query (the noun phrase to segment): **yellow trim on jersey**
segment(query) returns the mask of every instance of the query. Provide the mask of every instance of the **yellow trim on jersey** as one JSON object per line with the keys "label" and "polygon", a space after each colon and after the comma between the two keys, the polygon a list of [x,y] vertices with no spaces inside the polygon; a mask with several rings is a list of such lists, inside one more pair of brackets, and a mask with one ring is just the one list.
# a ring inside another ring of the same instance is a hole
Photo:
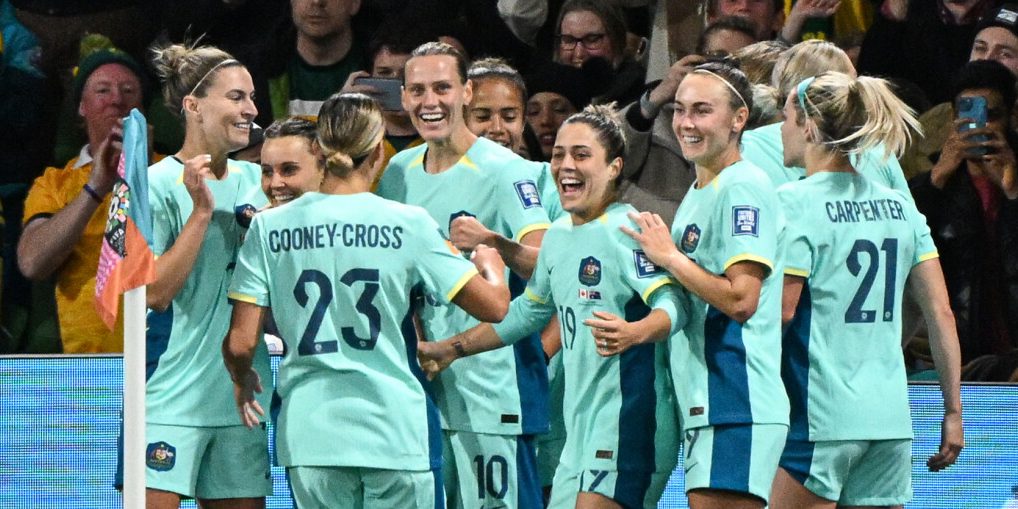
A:
{"label": "yellow trim on jersey", "polygon": [[458,162],[458,164],[462,164],[468,168],[476,172],[479,168],[465,153]]}
{"label": "yellow trim on jersey", "polygon": [[795,268],[785,267],[784,271],[785,275],[797,276],[798,277],[807,278],[810,274],[809,270]]}
{"label": "yellow trim on jersey", "polygon": [[650,296],[658,289],[665,285],[670,284],[676,284],[672,279],[667,277],[664,277],[659,280],[646,289],[641,296],[642,300],[647,303]]}
{"label": "yellow trim on jersey", "polygon": [[535,231],[542,230],[546,230],[550,228],[551,224],[549,223],[535,223],[537,224],[530,225],[524,228],[515,236],[513,240],[517,242],[521,242],[522,238],[528,234]]}
{"label": "yellow trim on jersey", "polygon": [[939,255],[938,251],[934,250],[934,251],[924,254],[918,257],[919,262],[922,262],[939,257]]}
{"label": "yellow trim on jersey", "polygon": [[524,295],[530,300],[542,305],[548,303],[546,298],[543,299],[532,292],[529,287],[525,287]]}
{"label": "yellow trim on jersey", "polygon": [[475,267],[472,267],[469,271],[462,276],[453,287],[446,295],[446,299],[448,302],[452,302],[453,298],[458,294],[471,278],[479,273]]}
{"label": "yellow trim on jersey", "polygon": [[760,256],[749,253],[744,253],[733,256],[723,264],[723,271],[727,270],[733,264],[743,261],[750,261],[759,263],[765,266],[770,270],[773,270],[773,264],[770,260]]}
{"label": "yellow trim on jersey", "polygon": [[418,165],[419,165],[423,166],[424,164],[425,153],[421,152],[423,153],[411,161],[409,166],[412,167]]}
{"label": "yellow trim on jersey", "polygon": [[258,305],[258,298],[254,297],[244,294],[233,292],[229,292],[227,296],[229,299]]}

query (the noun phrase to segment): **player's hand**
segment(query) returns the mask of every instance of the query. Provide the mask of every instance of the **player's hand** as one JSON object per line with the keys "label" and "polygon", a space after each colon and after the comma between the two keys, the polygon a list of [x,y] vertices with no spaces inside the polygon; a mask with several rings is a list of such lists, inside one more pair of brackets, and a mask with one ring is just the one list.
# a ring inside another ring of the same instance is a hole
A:
{"label": "player's hand", "polygon": [[834,15],[840,6],[841,0],[799,0],[793,5],[790,16],[798,16],[802,18],[826,18]]}
{"label": "player's hand", "polygon": [[97,192],[100,196],[104,196],[112,191],[114,184],[119,177],[118,170],[120,158],[122,152],[123,132],[123,119],[118,119],[98,148],[95,155],[93,167],[89,177],[88,185]]}
{"label": "player's hand", "polygon": [[214,201],[213,196],[205,181],[211,174],[211,155],[207,154],[201,154],[185,161],[182,179],[186,189],[192,200],[194,211],[211,213],[214,207]]}
{"label": "player's hand", "polygon": [[461,216],[453,220],[450,226],[450,240],[457,249],[468,252],[475,250],[479,244],[494,245],[494,239],[495,233],[488,229],[475,218],[470,216]]}
{"label": "player's hand", "polygon": [[958,413],[945,414],[942,424],[941,432],[942,436],[941,443],[939,451],[928,459],[927,464],[930,471],[937,472],[955,463],[964,445],[963,427],[961,415]]}
{"label": "player's hand", "polygon": [[505,270],[505,264],[497,250],[483,244],[479,244],[471,251],[471,260],[485,279],[491,281],[496,277],[500,282]]}
{"label": "player's hand", "polygon": [[595,311],[592,318],[585,319],[583,324],[590,327],[597,349],[598,354],[605,357],[621,354],[631,347],[642,343],[644,339],[638,327],[611,313],[603,311]]}
{"label": "player's hand", "polygon": [[[673,101],[680,82],[690,72],[697,66],[705,62],[705,58],[701,55],[691,54],[685,56],[672,65],[665,77],[655,88],[651,90],[648,96],[649,102],[658,110],[667,103]],[[642,112],[645,113],[655,113],[653,112]]]}
{"label": "player's hand", "polygon": [[240,380],[234,380],[234,389],[235,401],[242,424],[251,429],[259,425],[261,421],[259,417],[264,417],[265,413],[261,406],[255,398],[255,393],[261,393],[263,389],[257,372],[252,369],[241,376]]}
{"label": "player's hand", "polygon": [[629,212],[628,216],[637,226],[639,230],[633,230],[624,225],[620,226],[621,231],[638,242],[646,255],[656,265],[663,268],[668,266],[666,262],[674,255],[679,254],[668,227],[658,214],[646,212]]}
{"label": "player's hand", "polygon": [[417,354],[420,365],[428,380],[431,380],[450,365],[456,359],[455,350],[447,344],[449,340],[438,342],[431,342],[419,341]]}

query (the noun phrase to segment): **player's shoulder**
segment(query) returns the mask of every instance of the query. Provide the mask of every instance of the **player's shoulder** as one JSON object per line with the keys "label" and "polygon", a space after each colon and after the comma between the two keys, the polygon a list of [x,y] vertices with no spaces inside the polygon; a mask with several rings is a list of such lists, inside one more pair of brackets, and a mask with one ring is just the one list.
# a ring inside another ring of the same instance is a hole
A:
{"label": "player's shoulder", "polygon": [[387,171],[391,168],[405,168],[411,166],[416,160],[422,162],[425,153],[427,149],[427,144],[423,143],[422,144],[407,148],[398,152],[391,157],[388,164]]}

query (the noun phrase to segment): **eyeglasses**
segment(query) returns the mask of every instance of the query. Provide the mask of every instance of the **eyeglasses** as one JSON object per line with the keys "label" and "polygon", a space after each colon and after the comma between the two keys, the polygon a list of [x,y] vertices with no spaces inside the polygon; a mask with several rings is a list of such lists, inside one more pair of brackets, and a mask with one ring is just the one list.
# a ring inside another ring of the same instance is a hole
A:
{"label": "eyeglasses", "polygon": [[570,35],[562,34],[558,34],[557,37],[561,48],[570,50],[575,48],[578,44],[582,44],[583,47],[589,50],[600,48],[604,42],[606,35],[605,33],[592,33],[578,38]]}

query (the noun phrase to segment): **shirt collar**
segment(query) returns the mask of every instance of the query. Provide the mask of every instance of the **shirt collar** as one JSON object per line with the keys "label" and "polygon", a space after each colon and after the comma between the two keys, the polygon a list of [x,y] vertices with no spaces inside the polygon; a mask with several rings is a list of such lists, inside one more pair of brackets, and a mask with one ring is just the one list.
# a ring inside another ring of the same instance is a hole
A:
{"label": "shirt collar", "polygon": [[94,160],[90,153],[88,143],[82,147],[82,148],[78,155],[77,160],[74,166],[74,169],[77,169],[89,164]]}

